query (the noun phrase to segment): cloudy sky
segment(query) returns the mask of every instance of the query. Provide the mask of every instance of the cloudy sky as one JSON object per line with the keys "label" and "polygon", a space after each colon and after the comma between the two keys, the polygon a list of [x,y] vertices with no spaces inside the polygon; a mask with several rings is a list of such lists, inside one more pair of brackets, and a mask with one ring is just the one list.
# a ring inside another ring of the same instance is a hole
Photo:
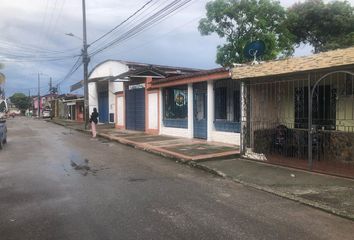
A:
{"label": "cloudy sky", "polygon": [[[115,59],[165,65],[199,68],[206,69],[218,67],[215,63],[216,46],[223,43],[223,39],[219,39],[217,35],[201,36],[197,28],[198,22],[205,14],[205,5],[208,0],[192,0],[187,3],[162,19],[154,18],[157,22],[151,26],[142,25],[144,30],[132,36],[132,28],[173,1],[172,0],[86,0],[87,18],[87,33],[88,43],[92,44],[89,48],[89,54],[95,53],[116,39],[116,43],[92,56],[89,67],[89,71],[97,64],[107,59]],[[8,97],[17,92],[37,94],[37,76],[40,71],[41,87],[41,94],[46,94],[49,89],[49,79],[53,78],[53,85],[59,84],[60,93],[67,93],[70,85],[82,79],[82,67],[76,67],[82,46],[82,15],[81,0],[1,0],[0,17],[0,61],[6,66],[1,70],[6,76],[5,90]],[[144,8],[108,36],[94,43],[94,41],[133,14],[145,5]],[[310,49],[306,46],[298,49],[296,55],[310,55]],[[286,7],[293,4],[295,0],[280,0],[281,4]],[[71,33],[76,36],[68,36],[64,33]],[[68,73],[78,68],[72,75]],[[349,1],[354,5],[354,0]]]}

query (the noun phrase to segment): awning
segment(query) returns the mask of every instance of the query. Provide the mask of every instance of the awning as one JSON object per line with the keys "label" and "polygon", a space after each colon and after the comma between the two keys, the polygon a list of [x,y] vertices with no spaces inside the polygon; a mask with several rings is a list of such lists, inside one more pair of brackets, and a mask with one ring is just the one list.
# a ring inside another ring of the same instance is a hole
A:
{"label": "awning", "polygon": [[[129,79],[125,79],[120,77],[120,75],[115,75],[117,76],[107,76],[103,77],[91,78],[88,80],[89,83],[94,82],[110,81],[111,82],[124,82],[129,81]],[[84,86],[84,80],[82,80],[70,86],[70,92],[72,92],[81,88]]]}

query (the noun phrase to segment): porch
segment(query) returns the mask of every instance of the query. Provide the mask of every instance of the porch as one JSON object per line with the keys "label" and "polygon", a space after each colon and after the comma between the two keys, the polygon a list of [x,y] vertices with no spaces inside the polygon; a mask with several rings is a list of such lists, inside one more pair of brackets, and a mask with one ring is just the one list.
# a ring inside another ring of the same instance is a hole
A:
{"label": "porch", "polygon": [[319,54],[308,57],[290,59],[265,63],[255,66],[240,67],[233,70],[233,78],[242,80],[242,150],[244,154],[248,148],[255,152],[255,157],[271,163],[354,178],[354,59],[347,57],[354,55],[354,48],[346,49]]}

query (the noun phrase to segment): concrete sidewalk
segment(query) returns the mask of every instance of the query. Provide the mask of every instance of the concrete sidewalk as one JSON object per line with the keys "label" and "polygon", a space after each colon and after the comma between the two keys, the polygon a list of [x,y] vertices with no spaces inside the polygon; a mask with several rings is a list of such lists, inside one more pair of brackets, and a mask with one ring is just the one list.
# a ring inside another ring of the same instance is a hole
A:
{"label": "concrete sidewalk", "polygon": [[[142,132],[115,129],[113,125],[109,124],[97,124],[97,136],[106,138],[110,140],[119,142],[140,149],[167,157],[173,158],[183,162],[192,161],[203,161],[209,159],[222,158],[239,157],[239,146],[213,142],[208,142],[204,140],[200,140],[174,137],[161,135],[149,135]],[[91,130],[85,130],[83,123],[78,123],[74,121],[70,121],[58,119],[53,119],[52,122],[74,129],[89,133]]]}
{"label": "concrete sidewalk", "polygon": [[261,190],[268,192],[306,204],[335,214],[344,217],[354,220],[354,180],[326,175],[273,165],[265,163],[237,158],[238,159],[231,159],[198,163],[198,167],[203,168],[223,177],[231,179],[239,183]]}
{"label": "concrete sidewalk", "polygon": [[[230,179],[241,184],[306,204],[349,219],[354,220],[354,180],[315,173],[278,166],[265,163],[241,159],[239,157],[239,149],[235,146],[230,146],[218,143],[211,143],[204,141],[178,138],[166,136],[155,136],[149,135],[139,132],[117,130],[112,127],[105,125],[98,125],[98,135],[107,139],[133,146],[136,148],[151,152],[175,159],[186,164],[202,169],[222,177]],[[83,124],[79,124],[72,122],[57,120],[53,120],[53,122],[78,130],[89,132],[89,130],[84,130]]]}

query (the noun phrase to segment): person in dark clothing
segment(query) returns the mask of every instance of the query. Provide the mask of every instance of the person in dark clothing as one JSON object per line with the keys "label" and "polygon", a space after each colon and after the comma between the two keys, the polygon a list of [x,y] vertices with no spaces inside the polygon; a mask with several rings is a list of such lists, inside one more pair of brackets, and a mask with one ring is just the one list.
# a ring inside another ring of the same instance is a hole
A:
{"label": "person in dark clothing", "polygon": [[90,118],[91,127],[92,133],[92,137],[95,138],[96,136],[96,126],[98,122],[99,113],[97,112],[97,108],[94,108]]}

